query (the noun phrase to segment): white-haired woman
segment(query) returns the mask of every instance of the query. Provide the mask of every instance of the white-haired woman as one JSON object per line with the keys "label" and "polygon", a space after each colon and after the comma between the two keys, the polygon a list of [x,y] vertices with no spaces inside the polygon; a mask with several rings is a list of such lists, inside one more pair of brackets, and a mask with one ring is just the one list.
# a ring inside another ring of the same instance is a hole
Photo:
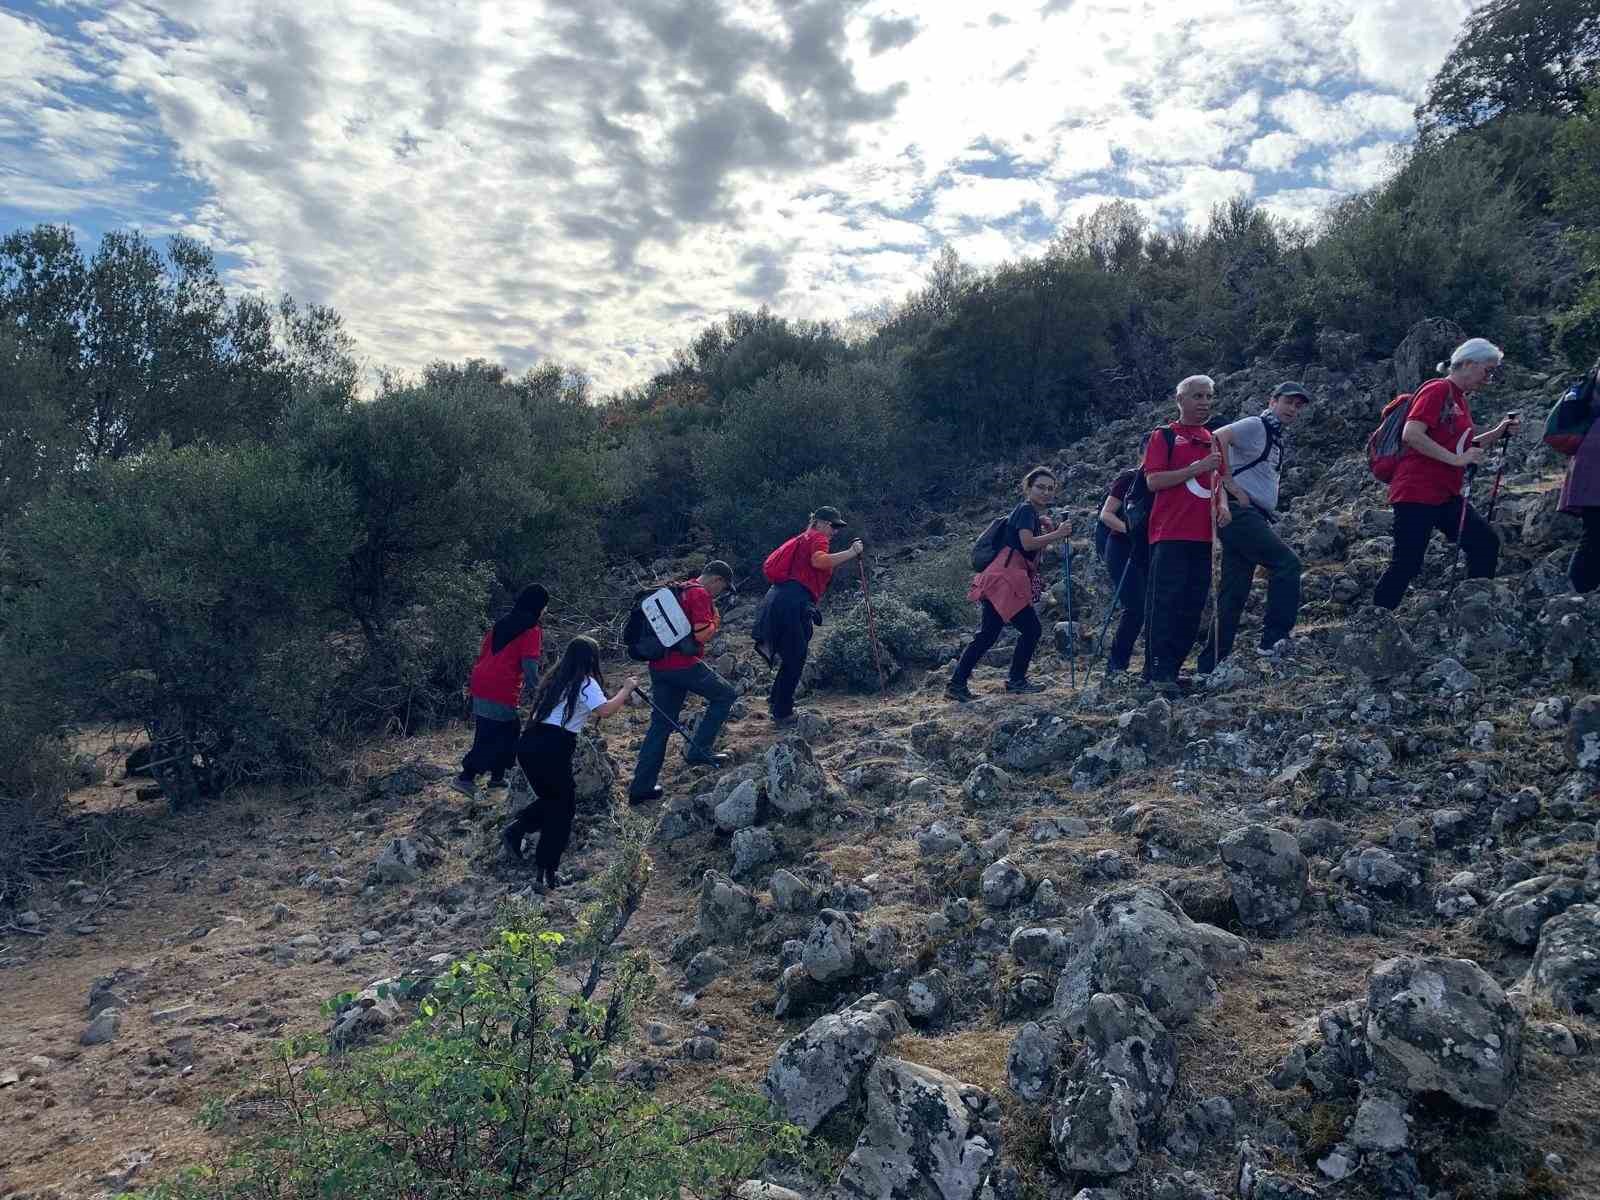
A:
{"label": "white-haired woman", "polygon": [[1455,348],[1448,363],[1437,364],[1441,377],[1430,381],[1417,390],[1408,411],[1401,438],[1404,448],[1388,492],[1393,514],[1393,547],[1391,563],[1376,586],[1372,603],[1386,609],[1396,608],[1421,568],[1431,535],[1436,529],[1453,543],[1459,533],[1469,578],[1493,578],[1497,566],[1499,542],[1491,527],[1472,509],[1463,493],[1466,469],[1482,461],[1486,449],[1517,428],[1511,415],[1487,432],[1476,434],[1466,397],[1488,385],[1503,360],[1503,351],[1484,338],[1472,338]]}

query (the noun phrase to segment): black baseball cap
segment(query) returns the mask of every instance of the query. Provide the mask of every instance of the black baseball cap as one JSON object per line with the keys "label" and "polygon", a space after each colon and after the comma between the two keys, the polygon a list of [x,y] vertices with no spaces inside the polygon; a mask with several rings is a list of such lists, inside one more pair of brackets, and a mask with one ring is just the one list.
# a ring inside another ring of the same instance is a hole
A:
{"label": "black baseball cap", "polygon": [[1313,396],[1303,384],[1295,381],[1286,381],[1276,386],[1271,394],[1272,398],[1277,398],[1285,396],[1298,396],[1309,402],[1313,400]]}
{"label": "black baseball cap", "polygon": [[839,510],[831,505],[823,505],[814,510],[812,514],[812,519],[826,521],[835,529],[843,528],[848,524],[843,518]]}
{"label": "black baseball cap", "polygon": [[701,574],[715,576],[725,581],[728,593],[737,594],[732,570],[729,564],[722,560],[709,560],[703,568]]}

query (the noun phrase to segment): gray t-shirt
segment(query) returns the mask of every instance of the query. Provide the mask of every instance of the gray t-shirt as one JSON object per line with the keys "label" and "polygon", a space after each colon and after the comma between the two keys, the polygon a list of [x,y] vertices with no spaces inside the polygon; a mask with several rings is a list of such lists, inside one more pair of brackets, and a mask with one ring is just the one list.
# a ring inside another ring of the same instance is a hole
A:
{"label": "gray t-shirt", "polygon": [[1231,423],[1223,428],[1230,434],[1229,469],[1236,474],[1236,482],[1255,504],[1269,513],[1275,513],[1278,501],[1280,474],[1283,458],[1283,445],[1280,439],[1266,458],[1247,470],[1240,471],[1261,457],[1268,444],[1268,437],[1265,424],[1259,416],[1250,416]]}

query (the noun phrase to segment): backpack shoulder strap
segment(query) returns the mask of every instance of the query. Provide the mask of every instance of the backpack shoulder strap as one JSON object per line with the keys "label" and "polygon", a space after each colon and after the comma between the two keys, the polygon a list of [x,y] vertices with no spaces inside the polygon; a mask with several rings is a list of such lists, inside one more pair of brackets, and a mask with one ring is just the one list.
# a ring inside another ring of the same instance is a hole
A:
{"label": "backpack shoulder strap", "polygon": [[1273,428],[1258,416],[1256,419],[1261,422],[1265,435],[1265,447],[1259,455],[1246,465],[1232,469],[1231,474],[1235,477],[1259,465],[1267,460],[1278,440]]}

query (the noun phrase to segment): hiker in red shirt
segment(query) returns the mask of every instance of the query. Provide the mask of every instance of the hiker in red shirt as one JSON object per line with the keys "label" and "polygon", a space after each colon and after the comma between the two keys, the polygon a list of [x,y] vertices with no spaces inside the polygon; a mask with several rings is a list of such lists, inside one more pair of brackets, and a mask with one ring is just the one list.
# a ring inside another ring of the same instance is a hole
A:
{"label": "hiker in red shirt", "polygon": [[762,569],[771,586],[763,600],[753,630],[757,652],[770,663],[776,657],[780,665],[769,694],[769,708],[775,727],[783,728],[795,723],[794,696],[806,658],[814,622],[814,606],[821,598],[836,567],[860,556],[865,550],[859,537],[844,551],[830,553],[831,534],[847,526],[838,509],[824,504],[810,514],[805,530],[780,545],[767,558]]}
{"label": "hiker in red shirt", "polygon": [[530,696],[537,687],[542,641],[541,618],[549,597],[546,588],[534,583],[520,591],[513,609],[486,632],[468,683],[475,725],[473,745],[462,762],[462,770],[451,786],[463,795],[476,796],[476,776],[488,772],[490,790],[508,787],[505,772],[514,764],[520,727],[517,707],[519,694],[524,688]]}
{"label": "hiker in red shirt", "polygon": [[1179,671],[1196,640],[1211,581],[1213,509],[1217,526],[1226,525],[1230,515],[1225,505],[1218,505],[1214,484],[1223,460],[1206,425],[1214,397],[1214,382],[1206,375],[1186,377],[1175,389],[1179,420],[1156,430],[1149,440],[1141,469],[1154,498],[1149,521],[1150,575],[1147,591],[1147,676],[1160,690],[1176,690]]}
{"label": "hiker in red shirt", "polygon": [[689,650],[674,650],[650,662],[652,719],[641,747],[629,791],[629,803],[642,804],[661,798],[663,791],[656,783],[664,761],[668,740],[689,693],[701,696],[708,702],[683,760],[694,765],[725,766],[729,756],[713,752],[713,744],[736,699],[736,689],[703,663],[707,646],[714,637],[720,624],[714,598],[733,589],[733,572],[726,562],[714,559],[706,564],[698,578],[675,584],[684,613],[690,624],[694,647]]}
{"label": "hiker in red shirt", "polygon": [[1503,360],[1503,352],[1484,338],[1472,338],[1457,347],[1448,363],[1437,364],[1442,377],[1426,383],[1414,394],[1400,438],[1404,447],[1387,492],[1393,512],[1393,545],[1391,563],[1374,588],[1373,605],[1394,610],[1422,566],[1430,536],[1437,529],[1452,543],[1460,533],[1461,549],[1467,560],[1467,578],[1493,578],[1497,566],[1499,542],[1492,528],[1472,509],[1462,492],[1467,468],[1482,461],[1486,448],[1516,429],[1517,421],[1509,415],[1491,430],[1476,435],[1466,396],[1490,383]]}

